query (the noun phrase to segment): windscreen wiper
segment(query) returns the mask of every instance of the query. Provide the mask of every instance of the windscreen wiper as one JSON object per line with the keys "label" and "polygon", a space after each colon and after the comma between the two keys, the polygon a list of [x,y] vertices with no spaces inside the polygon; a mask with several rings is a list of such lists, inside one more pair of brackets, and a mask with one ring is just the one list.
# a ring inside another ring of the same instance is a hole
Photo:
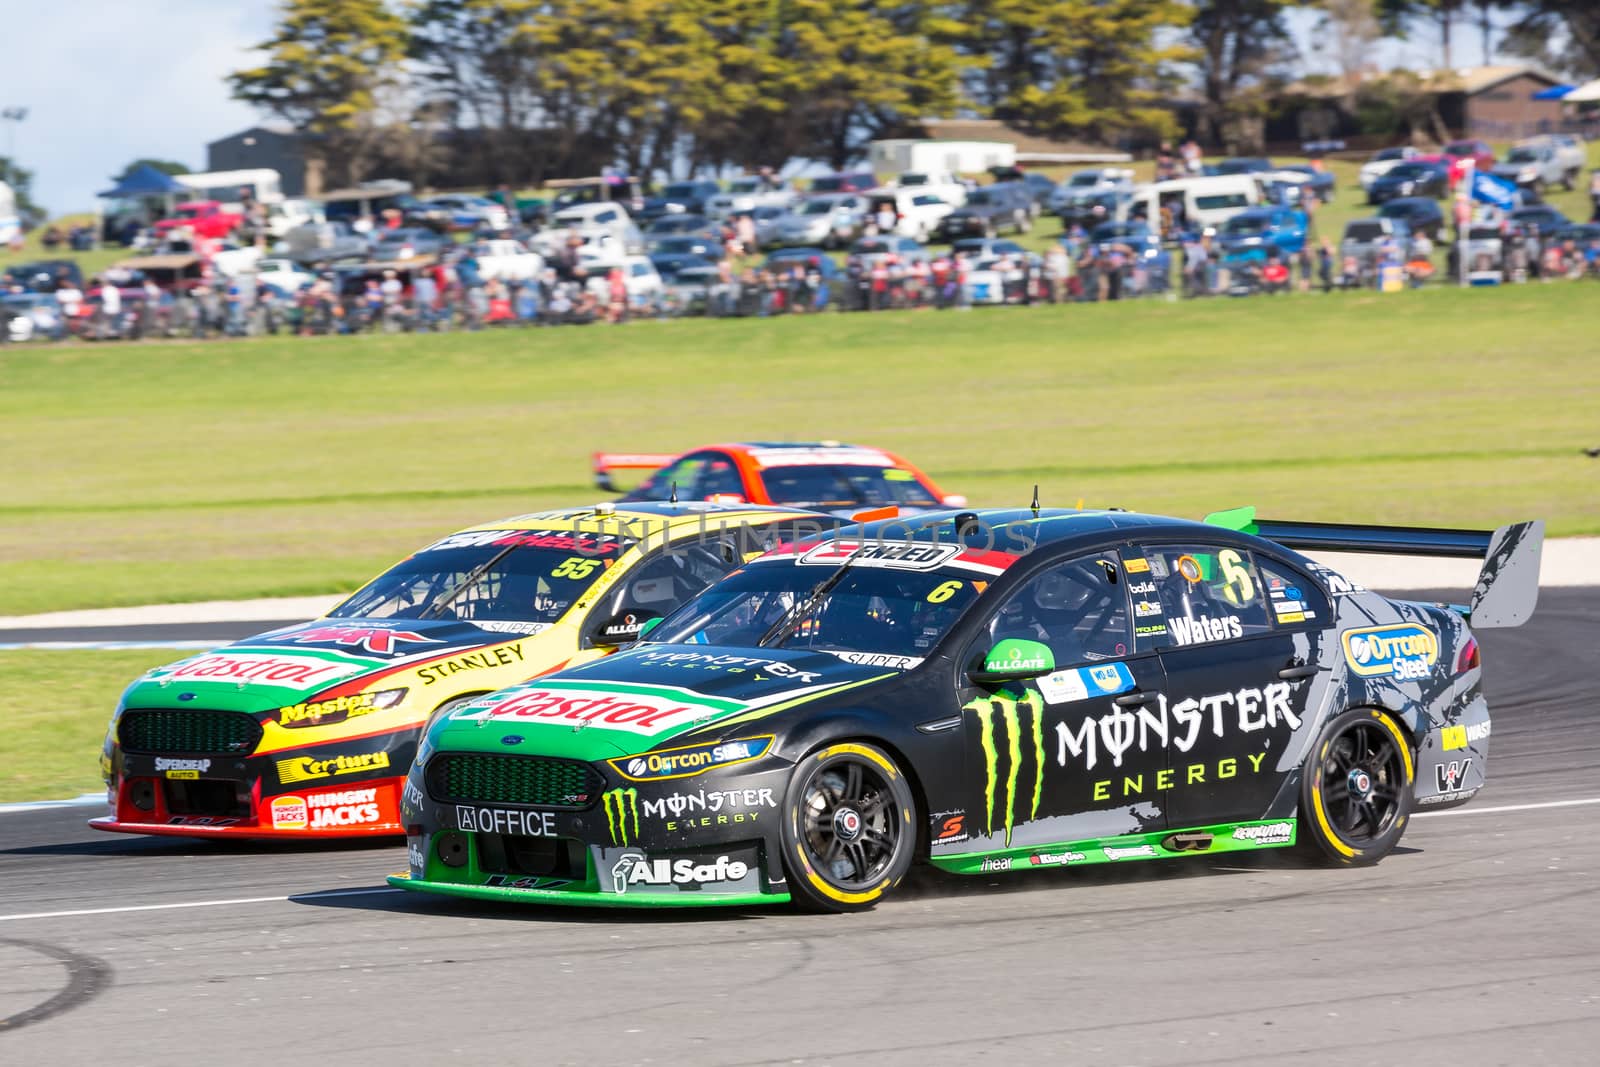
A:
{"label": "windscreen wiper", "polygon": [[464,591],[473,585],[494,565],[520,545],[514,543],[488,559],[467,573],[463,580],[427,607],[418,618],[422,619],[433,618]]}
{"label": "windscreen wiper", "polygon": [[842,579],[851,566],[862,546],[858,546],[838,567],[835,571],[813,587],[806,599],[795,606],[766,631],[756,643],[756,647],[766,647],[769,642],[775,642],[784,638],[816,611],[828,594]]}

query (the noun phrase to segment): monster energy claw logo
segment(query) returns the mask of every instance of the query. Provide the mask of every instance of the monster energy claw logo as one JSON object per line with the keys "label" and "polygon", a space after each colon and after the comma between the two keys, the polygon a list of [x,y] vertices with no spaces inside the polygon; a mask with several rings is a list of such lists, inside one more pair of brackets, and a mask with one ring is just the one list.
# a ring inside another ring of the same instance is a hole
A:
{"label": "monster energy claw logo", "polygon": [[631,788],[619,788],[605,792],[602,796],[611,842],[615,846],[625,846],[630,843],[629,828],[629,816],[632,821],[632,843],[637,845],[640,837],[639,823],[638,790]]}
{"label": "monster energy claw logo", "polygon": [[997,788],[999,784],[999,725],[1004,727],[1007,761],[1003,825],[1005,846],[1010,847],[1012,831],[1017,818],[1016,800],[1022,761],[1022,710],[1026,708],[1034,767],[1032,797],[1028,817],[1036,819],[1042,795],[1044,756],[1042,720],[1043,704],[1039,694],[1030,690],[1019,698],[1005,692],[972,700],[962,707],[976,714],[980,728],[980,743],[985,759],[985,817],[986,833],[993,835],[996,815]]}

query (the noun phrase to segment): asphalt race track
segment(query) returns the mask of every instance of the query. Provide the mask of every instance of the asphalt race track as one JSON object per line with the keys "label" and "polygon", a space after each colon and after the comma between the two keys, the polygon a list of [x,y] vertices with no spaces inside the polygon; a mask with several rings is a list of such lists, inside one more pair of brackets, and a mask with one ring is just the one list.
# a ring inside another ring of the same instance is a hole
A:
{"label": "asphalt race track", "polygon": [[401,846],[293,847],[158,841],[99,834],[82,826],[91,808],[61,808],[0,815],[0,1056],[6,1063],[351,1062],[653,1063],[657,1064],[1043,1062],[1154,1064],[1325,1062],[1448,1064],[1594,1063],[1600,1025],[1600,803],[1600,745],[1600,710],[1591,673],[1600,641],[1600,589],[1546,589],[1536,618],[1520,631],[1480,631],[1494,726],[1489,788],[1466,810],[1417,817],[1396,853],[1371,870],[1327,870],[1283,853],[966,879],[923,872],[874,913],[817,917],[785,911],[643,914],[486,906],[412,897],[382,887],[382,875],[403,865]]}

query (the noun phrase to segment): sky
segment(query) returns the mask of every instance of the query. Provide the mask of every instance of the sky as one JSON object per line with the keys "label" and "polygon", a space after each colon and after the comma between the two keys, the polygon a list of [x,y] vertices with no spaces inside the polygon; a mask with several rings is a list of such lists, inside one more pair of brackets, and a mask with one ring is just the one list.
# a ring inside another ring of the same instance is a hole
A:
{"label": "sky", "polygon": [[206,143],[259,122],[253,110],[231,99],[222,78],[252,61],[249,48],[270,36],[277,4],[264,0],[14,0],[4,18],[6,45],[0,64],[0,109],[26,107],[29,115],[20,123],[0,122],[0,154],[15,155],[20,166],[34,171],[34,198],[53,214],[90,210],[98,194],[129,161],[143,157],[170,159],[204,169]]}
{"label": "sky", "polygon": [[[170,159],[204,170],[206,143],[257,124],[263,117],[229,96],[223,77],[253,61],[250,47],[270,36],[278,4],[273,0],[14,0],[5,18],[7,45],[0,67],[0,109],[23,107],[29,111],[23,123],[0,122],[0,153],[15,155],[21,166],[35,171],[34,197],[53,214],[91,210],[96,196],[129,161],[143,157]],[[1437,47],[1425,39],[1405,44],[1387,43],[1380,49],[1379,65],[1431,66],[1437,59]],[[1312,67],[1324,66],[1311,46],[1315,16],[1305,11],[1291,19],[1302,54]],[[1475,28],[1458,36],[1457,64],[1482,62]]]}

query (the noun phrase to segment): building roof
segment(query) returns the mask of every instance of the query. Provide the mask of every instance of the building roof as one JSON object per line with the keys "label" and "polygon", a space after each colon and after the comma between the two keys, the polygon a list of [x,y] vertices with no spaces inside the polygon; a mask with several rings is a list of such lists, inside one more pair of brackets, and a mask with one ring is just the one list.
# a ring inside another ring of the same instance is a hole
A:
{"label": "building roof", "polygon": [[1521,76],[1527,76],[1549,85],[1557,85],[1559,80],[1538,68],[1524,65],[1490,65],[1417,72],[1358,72],[1353,74],[1317,75],[1302,78],[1285,86],[1282,95],[1327,99],[1348,96],[1364,84],[1381,82],[1394,75],[1405,73],[1417,78],[1425,89],[1438,93],[1461,92],[1469,96],[1478,94]]}
{"label": "building roof", "polygon": [[1019,159],[1065,157],[1091,160],[1120,161],[1131,157],[1102,145],[1054,139],[1031,134],[994,119],[930,119],[919,122],[928,138],[941,141],[989,141],[1009,144],[1015,147]]}

